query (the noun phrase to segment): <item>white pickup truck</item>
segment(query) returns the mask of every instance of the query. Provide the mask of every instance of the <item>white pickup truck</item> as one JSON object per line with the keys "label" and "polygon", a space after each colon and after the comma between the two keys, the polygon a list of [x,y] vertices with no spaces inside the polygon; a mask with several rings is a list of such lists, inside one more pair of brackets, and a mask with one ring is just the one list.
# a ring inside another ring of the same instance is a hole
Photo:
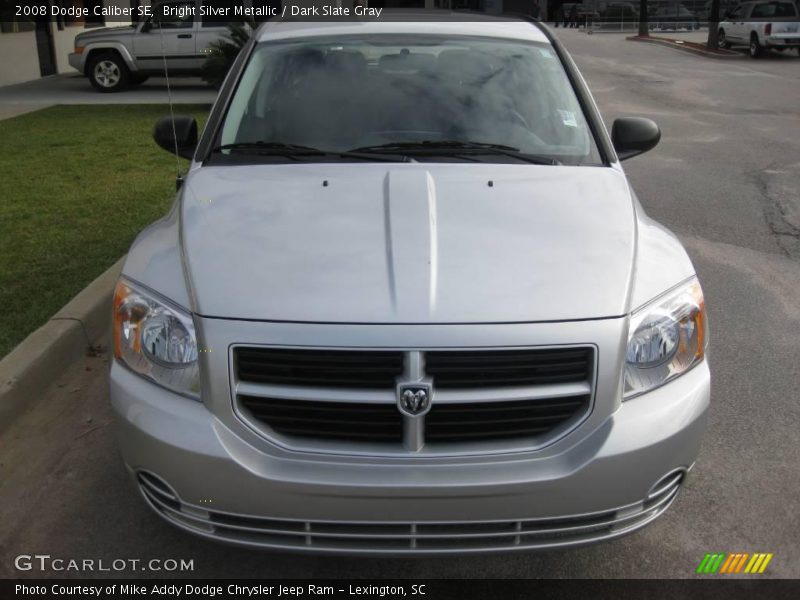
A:
{"label": "white pickup truck", "polygon": [[743,2],[727,14],[724,21],[720,22],[718,43],[721,48],[729,48],[736,45],[748,45],[750,56],[756,58],[771,48],[782,50],[794,48],[800,52],[800,20],[798,6],[790,0],[762,0],[753,2]]}

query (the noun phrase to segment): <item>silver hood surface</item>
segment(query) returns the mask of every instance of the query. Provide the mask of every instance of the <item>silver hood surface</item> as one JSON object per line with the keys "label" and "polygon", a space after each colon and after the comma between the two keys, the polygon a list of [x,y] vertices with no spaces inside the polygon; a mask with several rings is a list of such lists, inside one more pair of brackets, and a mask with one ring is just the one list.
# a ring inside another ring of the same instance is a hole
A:
{"label": "silver hood surface", "polygon": [[348,323],[484,323],[552,321],[622,316],[628,309],[636,236],[636,218],[632,196],[623,174],[614,168],[483,164],[379,163],[328,163],[320,164],[195,167],[185,183],[180,218],[184,262],[194,311],[204,316],[261,320]]}
{"label": "silver hood surface", "polygon": [[82,41],[92,40],[96,38],[109,38],[132,35],[136,30],[136,26],[132,25],[125,25],[123,26],[105,27],[88,29],[77,35],[76,38]]}

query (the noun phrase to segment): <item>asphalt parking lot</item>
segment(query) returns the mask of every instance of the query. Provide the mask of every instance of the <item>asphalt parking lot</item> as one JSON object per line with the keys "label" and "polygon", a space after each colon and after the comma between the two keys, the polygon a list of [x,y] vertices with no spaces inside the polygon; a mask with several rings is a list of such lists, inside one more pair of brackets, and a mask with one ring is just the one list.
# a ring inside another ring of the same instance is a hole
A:
{"label": "asphalt parking lot", "polygon": [[[709,430],[691,481],[671,509],[646,529],[617,541],[575,550],[519,555],[426,559],[325,558],[240,550],[197,539],[167,526],[146,508],[127,478],[113,440],[107,401],[105,356],[89,357],[59,378],[0,439],[0,577],[72,576],[76,574],[14,570],[13,557],[24,553],[69,558],[180,558],[194,560],[194,577],[352,577],[365,578],[528,577],[692,577],[705,552],[771,552],[775,555],[764,577],[800,577],[800,360],[800,161],[800,58],[781,54],[757,61],[708,59],[657,46],[628,42],[618,35],[593,35],[557,30],[584,73],[608,124],[621,115],[650,116],[662,126],[663,139],[654,151],[624,164],[647,212],[679,234],[694,260],[705,290],[712,335],[713,394]],[[116,575],[165,576],[162,572],[122,573]]]}

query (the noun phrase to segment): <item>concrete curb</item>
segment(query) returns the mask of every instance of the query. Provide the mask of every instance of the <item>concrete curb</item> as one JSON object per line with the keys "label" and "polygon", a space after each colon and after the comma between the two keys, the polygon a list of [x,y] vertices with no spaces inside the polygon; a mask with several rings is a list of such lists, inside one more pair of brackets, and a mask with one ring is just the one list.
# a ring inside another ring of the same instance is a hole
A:
{"label": "concrete curb", "polygon": [[723,54],[713,53],[697,49],[687,45],[662,39],[648,38],[643,38],[636,36],[629,36],[625,40],[664,46],[670,48],[699,56],[715,59],[727,60],[732,59],[740,59],[745,57],[739,53]]}
{"label": "concrete curb", "polygon": [[70,364],[86,354],[93,344],[108,334],[110,326],[111,304],[114,285],[123,265],[124,256],[79,293],[46,323],[27,337],[9,354],[0,361],[0,431],[4,430],[35,396],[40,393]]}

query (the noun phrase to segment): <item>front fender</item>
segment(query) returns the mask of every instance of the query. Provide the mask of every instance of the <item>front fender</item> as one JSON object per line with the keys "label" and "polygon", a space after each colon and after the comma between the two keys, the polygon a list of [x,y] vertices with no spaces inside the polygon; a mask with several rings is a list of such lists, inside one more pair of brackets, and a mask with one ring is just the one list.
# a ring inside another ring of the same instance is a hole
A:
{"label": "front fender", "polygon": [[154,290],[187,310],[192,311],[194,307],[184,271],[181,248],[181,239],[179,218],[181,197],[179,193],[166,216],[153,223],[139,233],[130,248],[122,268],[123,275]]}
{"label": "front fender", "polygon": [[630,309],[632,311],[645,304],[657,296],[695,274],[695,269],[685,249],[675,234],[665,227],[647,216],[635,193],[633,193],[637,218],[637,234],[636,253]]}
{"label": "front fender", "polygon": [[86,66],[88,62],[88,58],[92,52],[113,50],[119,53],[125,62],[129,70],[133,72],[138,70],[135,59],[126,45],[120,42],[108,40],[107,41],[99,40],[93,40],[85,45],[83,53],[83,63],[81,72],[86,74]]}

